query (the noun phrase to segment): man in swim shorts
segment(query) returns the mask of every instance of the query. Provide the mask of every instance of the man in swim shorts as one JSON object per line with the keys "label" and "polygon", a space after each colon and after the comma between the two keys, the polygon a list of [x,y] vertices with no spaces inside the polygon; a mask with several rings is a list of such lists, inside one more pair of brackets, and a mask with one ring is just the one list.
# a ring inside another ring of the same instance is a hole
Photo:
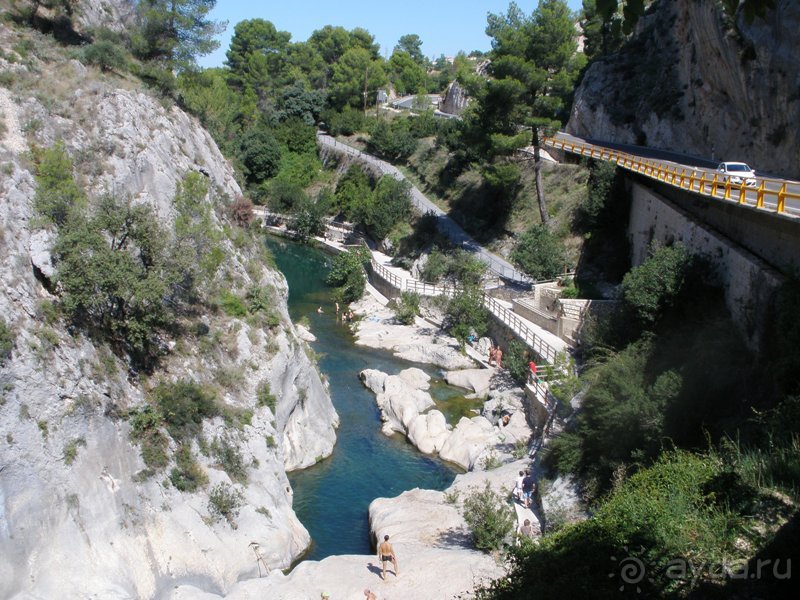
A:
{"label": "man in swim shorts", "polygon": [[389,536],[385,534],[384,540],[378,547],[378,558],[381,562],[382,566],[382,577],[384,581],[386,578],[386,563],[389,562],[393,563],[395,576],[399,575],[396,556],[395,552],[391,543],[389,543]]}

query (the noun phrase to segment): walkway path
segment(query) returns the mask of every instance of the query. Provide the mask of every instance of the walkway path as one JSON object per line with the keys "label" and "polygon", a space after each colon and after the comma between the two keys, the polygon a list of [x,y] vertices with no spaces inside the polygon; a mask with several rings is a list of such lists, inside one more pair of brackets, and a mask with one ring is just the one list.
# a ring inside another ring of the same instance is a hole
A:
{"label": "walkway path", "polygon": [[[528,285],[532,282],[530,278],[516,269],[506,260],[490,252],[480,245],[444,212],[423,194],[412,183],[411,190],[412,201],[420,214],[433,213],[437,218],[437,228],[451,240],[456,245],[476,254],[487,264],[489,269],[504,279],[511,282]],[[394,166],[386,162],[339,141],[329,135],[318,133],[317,140],[320,145],[341,153],[346,154],[374,167],[380,172],[391,176],[396,179],[406,181],[405,176]]]}

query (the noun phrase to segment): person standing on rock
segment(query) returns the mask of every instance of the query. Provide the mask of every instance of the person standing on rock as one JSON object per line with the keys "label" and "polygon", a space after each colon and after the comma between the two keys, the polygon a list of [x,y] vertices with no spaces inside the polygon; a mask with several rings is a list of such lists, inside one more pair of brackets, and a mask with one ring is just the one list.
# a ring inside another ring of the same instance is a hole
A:
{"label": "person standing on rock", "polygon": [[523,482],[525,475],[524,471],[519,471],[519,476],[517,477],[513,491],[513,495],[516,500],[521,503],[524,503],[523,496]]}
{"label": "person standing on rock", "polygon": [[386,563],[391,562],[394,567],[394,573],[396,577],[399,576],[399,572],[396,555],[392,545],[389,541],[389,536],[385,534],[384,541],[378,546],[378,557],[382,565],[382,579],[386,581]]}
{"label": "person standing on rock", "polygon": [[495,350],[495,360],[497,368],[502,368],[502,361],[503,353],[500,347],[498,346]]}
{"label": "person standing on rock", "polygon": [[525,470],[525,476],[522,483],[523,497],[523,503],[525,508],[530,508],[532,500],[533,492],[535,484],[533,477],[531,475],[530,470]]}

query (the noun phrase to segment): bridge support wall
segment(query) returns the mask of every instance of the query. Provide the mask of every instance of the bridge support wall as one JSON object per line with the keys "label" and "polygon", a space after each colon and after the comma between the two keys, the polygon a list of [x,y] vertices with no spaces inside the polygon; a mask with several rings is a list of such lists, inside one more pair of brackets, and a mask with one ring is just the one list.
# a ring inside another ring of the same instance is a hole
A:
{"label": "bridge support wall", "polygon": [[754,254],[691,214],[672,200],[637,182],[632,183],[632,200],[628,231],[631,247],[633,266],[638,266],[646,259],[649,247],[654,243],[666,245],[681,243],[694,254],[701,255],[708,259],[715,268],[725,294],[726,305],[751,347],[759,349],[763,342],[772,299],[776,290],[785,280],[780,273]]}

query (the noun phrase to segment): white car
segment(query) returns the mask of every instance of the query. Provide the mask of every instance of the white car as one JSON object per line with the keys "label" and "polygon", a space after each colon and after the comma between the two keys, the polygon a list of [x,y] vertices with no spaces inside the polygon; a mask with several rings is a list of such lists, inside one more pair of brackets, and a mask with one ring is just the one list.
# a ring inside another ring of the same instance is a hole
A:
{"label": "white car", "polygon": [[729,182],[733,185],[741,186],[743,183],[748,187],[755,187],[757,184],[756,176],[753,170],[747,164],[739,162],[723,162],[718,165],[717,172],[721,174],[723,182]]}

